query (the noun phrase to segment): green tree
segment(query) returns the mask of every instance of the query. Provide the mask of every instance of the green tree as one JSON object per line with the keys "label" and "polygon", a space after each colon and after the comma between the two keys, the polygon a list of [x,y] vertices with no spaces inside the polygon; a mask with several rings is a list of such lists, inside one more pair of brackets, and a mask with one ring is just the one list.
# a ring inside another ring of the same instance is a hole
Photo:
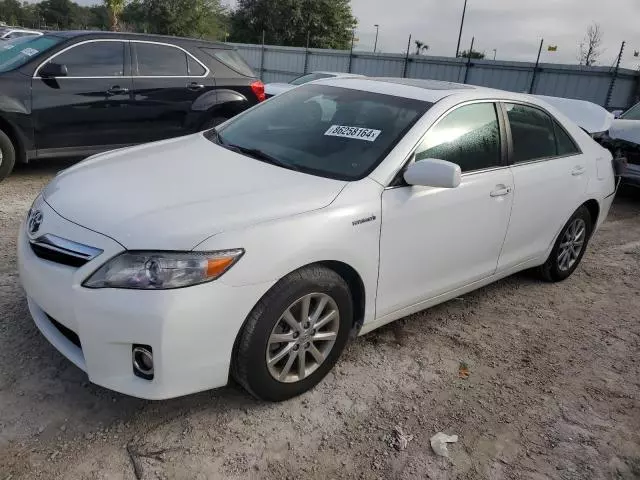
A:
{"label": "green tree", "polygon": [[125,5],[125,0],[103,0],[103,5],[107,8],[110,18],[110,29],[113,31],[120,31],[120,17],[124,11]]}
{"label": "green tree", "polygon": [[458,57],[476,59],[484,59],[485,57],[485,53],[474,50],[469,51],[465,50],[462,50],[458,55]]}
{"label": "green tree", "polygon": [[347,49],[350,44],[352,31],[357,22],[352,14],[350,0],[239,0],[236,8],[231,15],[231,40],[240,42],[253,43],[260,42],[264,29],[267,42],[280,45],[293,46],[305,46],[309,37],[309,47],[320,48]]}
{"label": "green tree", "polygon": [[77,26],[75,19],[75,15],[78,5],[70,0],[44,0],[36,5],[39,17],[43,19],[48,28],[69,29]]}
{"label": "green tree", "polygon": [[212,38],[221,38],[224,25],[224,19],[225,9],[221,4],[220,0],[134,0],[124,9],[123,18],[130,28],[135,30],[158,34]]}
{"label": "green tree", "polygon": [[21,11],[22,7],[18,0],[2,0],[0,3],[0,18],[5,22],[10,25],[15,25],[20,23]]}
{"label": "green tree", "polygon": [[415,53],[416,55],[420,55],[422,51],[428,51],[430,47],[426,44],[423,42],[419,40],[415,40],[415,46],[416,50]]}

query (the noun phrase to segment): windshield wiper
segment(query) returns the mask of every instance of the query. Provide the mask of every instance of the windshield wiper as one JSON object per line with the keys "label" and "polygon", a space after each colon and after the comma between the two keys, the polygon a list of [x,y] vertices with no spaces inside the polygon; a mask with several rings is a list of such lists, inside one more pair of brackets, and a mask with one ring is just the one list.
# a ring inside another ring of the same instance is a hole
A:
{"label": "windshield wiper", "polygon": [[273,156],[259,149],[255,148],[250,148],[232,144],[224,144],[218,134],[218,139],[220,144],[228,148],[236,151],[250,156],[259,160],[279,166],[285,168],[297,171],[301,170],[295,165],[288,163]]}

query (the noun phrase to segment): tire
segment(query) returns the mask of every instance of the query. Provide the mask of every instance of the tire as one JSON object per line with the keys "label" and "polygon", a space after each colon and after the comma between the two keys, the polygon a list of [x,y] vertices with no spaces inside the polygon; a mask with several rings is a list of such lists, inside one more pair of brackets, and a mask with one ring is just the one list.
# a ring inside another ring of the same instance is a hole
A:
{"label": "tire", "polygon": [[[282,401],[301,394],[317,385],[333,367],[346,346],[353,323],[353,305],[349,288],[344,279],[332,270],[319,266],[310,266],[291,273],[282,279],[258,302],[249,315],[236,343],[232,360],[232,374],[238,383],[256,398],[271,401]],[[326,298],[323,309],[316,320],[330,319],[323,326],[319,320],[315,325],[320,325],[316,331],[312,322],[317,311]],[[294,329],[291,324],[292,318],[296,321],[301,317],[311,320],[310,324],[296,323],[301,330]],[[303,314],[305,298],[309,298],[308,317]],[[304,375],[300,375],[301,355],[304,359]],[[285,351],[278,361],[269,366],[268,359],[274,360]],[[268,340],[287,337],[282,343]],[[318,363],[318,354],[323,355],[324,359]],[[284,317],[287,311],[291,313],[287,321]],[[332,344],[331,336],[334,332],[335,336]]]}
{"label": "tire", "polygon": [[15,148],[10,138],[2,131],[0,131],[0,150],[2,154],[0,161],[0,181],[6,178],[11,173],[13,169],[15,164],[16,154]]}
{"label": "tire", "polygon": [[[583,205],[575,212],[567,222],[561,231],[548,258],[544,264],[538,268],[538,274],[544,280],[550,282],[557,282],[562,281],[569,277],[575,270],[578,266],[585,252],[593,230],[593,222],[590,214],[587,208]],[[582,240],[579,251],[576,256],[576,248],[579,242],[575,238],[583,228],[583,233],[579,235]],[[572,242],[573,247],[566,248],[568,240]],[[572,230],[575,228],[579,230]]]}

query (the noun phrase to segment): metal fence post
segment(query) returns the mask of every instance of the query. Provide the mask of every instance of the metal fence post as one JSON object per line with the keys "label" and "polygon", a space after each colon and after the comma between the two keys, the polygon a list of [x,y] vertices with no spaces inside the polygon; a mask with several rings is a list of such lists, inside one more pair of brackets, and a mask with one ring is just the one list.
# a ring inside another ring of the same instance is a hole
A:
{"label": "metal fence post", "polygon": [[624,40],[621,45],[620,51],[617,60],[616,65],[612,74],[612,78],[609,86],[604,106],[607,110],[609,108],[611,99],[615,85],[618,75],[619,68],[621,61],[626,42]]}
{"label": "metal fence post", "polygon": [[408,66],[409,54],[411,42],[412,35],[410,33],[407,47],[407,51],[405,57],[402,77],[406,79],[407,70]]}
{"label": "metal fence post", "polygon": [[533,70],[531,82],[529,89],[529,94],[532,94],[534,89],[535,83],[535,81],[537,74],[540,58],[543,45],[544,39],[541,39],[539,50],[537,58],[536,63]]}
{"label": "metal fence post", "polygon": [[265,47],[265,30],[263,30],[262,33],[261,57],[260,70],[260,78],[263,82],[264,80],[264,67]]}
{"label": "metal fence post", "polygon": [[463,83],[465,84],[467,83],[468,75],[469,70],[471,66],[471,57],[473,50],[473,48],[475,37],[472,37],[472,39],[470,49],[468,52],[467,61]]}
{"label": "metal fence post", "polygon": [[310,37],[310,33],[308,30],[307,37],[306,48],[305,52],[304,69],[303,74],[307,74],[308,65],[309,49]]}
{"label": "metal fence post", "polygon": [[348,67],[348,73],[351,73],[352,67],[353,52],[355,36],[355,28],[352,32],[351,46],[349,54]]}

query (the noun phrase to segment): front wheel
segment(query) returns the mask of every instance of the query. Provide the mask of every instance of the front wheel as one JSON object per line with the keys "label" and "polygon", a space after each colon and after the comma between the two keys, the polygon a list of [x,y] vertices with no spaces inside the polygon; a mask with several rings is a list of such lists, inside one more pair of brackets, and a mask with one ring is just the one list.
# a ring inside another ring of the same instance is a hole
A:
{"label": "front wheel", "polygon": [[565,225],[560,233],[546,262],[539,269],[540,276],[545,280],[551,282],[556,282],[564,280],[570,276],[578,266],[584,254],[592,232],[593,226],[591,216],[588,210],[585,206],[581,206],[572,216]]}
{"label": "front wheel", "polygon": [[248,392],[261,399],[273,401],[281,401],[303,393],[319,383],[336,363],[347,342],[353,321],[352,299],[348,285],[336,272],[319,266],[312,266],[296,271],[282,279],[259,301],[250,314],[238,340],[233,360],[232,371],[235,378]]}

